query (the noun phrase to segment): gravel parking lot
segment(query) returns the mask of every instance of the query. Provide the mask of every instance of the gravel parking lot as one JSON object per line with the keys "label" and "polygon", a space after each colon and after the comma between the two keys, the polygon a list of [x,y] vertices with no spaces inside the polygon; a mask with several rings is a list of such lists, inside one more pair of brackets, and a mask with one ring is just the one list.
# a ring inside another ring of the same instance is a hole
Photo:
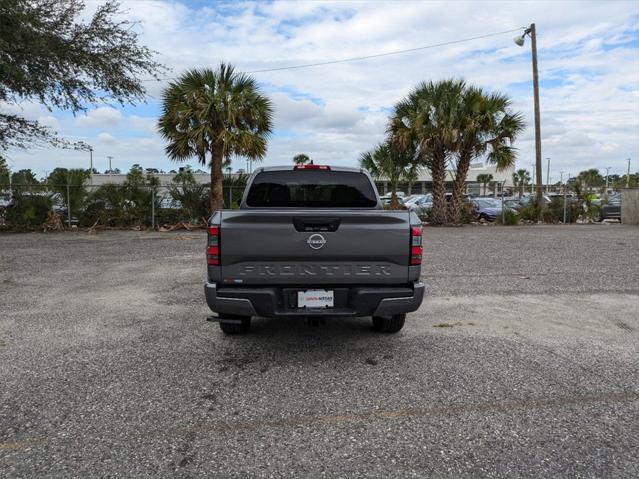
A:
{"label": "gravel parking lot", "polygon": [[368,319],[333,319],[318,328],[295,320],[255,320],[249,337],[224,337],[215,323],[208,323],[202,288],[205,270],[203,233],[104,232],[97,234],[3,234],[0,241],[0,477],[431,477],[639,477],[639,228],[613,224],[575,226],[426,228],[423,277],[428,286],[427,298],[399,335],[375,335]]}

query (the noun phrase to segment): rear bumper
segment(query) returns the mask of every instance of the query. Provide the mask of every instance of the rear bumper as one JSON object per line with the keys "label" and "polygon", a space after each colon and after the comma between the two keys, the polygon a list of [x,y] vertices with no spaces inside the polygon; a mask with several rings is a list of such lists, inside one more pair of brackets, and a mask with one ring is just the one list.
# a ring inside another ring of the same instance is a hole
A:
{"label": "rear bumper", "polygon": [[205,283],[206,302],[211,310],[218,313],[248,316],[282,317],[297,316],[387,316],[415,311],[419,308],[424,296],[424,284],[419,281],[404,287],[374,287],[370,286],[352,287],[327,287],[335,291],[335,308],[313,309],[298,308],[296,304],[296,293],[300,288],[276,287],[251,288],[227,287],[217,288],[216,283]]}

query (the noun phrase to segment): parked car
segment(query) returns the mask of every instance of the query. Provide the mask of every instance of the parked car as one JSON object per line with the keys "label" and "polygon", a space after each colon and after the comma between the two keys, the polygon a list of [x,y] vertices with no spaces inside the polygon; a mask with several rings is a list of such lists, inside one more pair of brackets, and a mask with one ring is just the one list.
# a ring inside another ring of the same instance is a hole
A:
{"label": "parked car", "polygon": [[277,318],[338,316],[351,317],[372,316],[374,329],[381,332],[397,332],[404,326],[406,314],[419,308],[424,294],[424,285],[420,280],[422,249],[421,221],[415,213],[407,210],[385,211],[370,175],[359,168],[331,167],[322,164],[259,168],[251,175],[238,210],[217,210],[209,220],[206,254],[208,267],[205,294],[208,306],[219,315],[215,319],[225,334],[247,333],[252,316],[261,316]]}
{"label": "parked car", "polygon": [[[535,195],[525,195],[525,196],[520,197],[519,202],[521,206],[526,205],[534,201],[536,197]],[[546,195],[542,195],[542,200],[545,204],[549,204],[551,203],[551,199]]]}
{"label": "parked car", "polygon": [[415,211],[418,215],[422,215],[427,213],[432,207],[432,194],[425,194],[423,195],[418,195],[405,202],[405,206],[410,210]]}
{"label": "parked car", "polygon": [[[380,197],[383,206],[389,206],[392,198],[390,194],[389,195],[385,195]],[[397,199],[400,207],[404,205],[404,201],[402,197],[398,195],[397,194]]]}
{"label": "parked car", "polygon": [[478,219],[480,220],[493,221],[500,215],[502,214],[502,206],[501,201],[493,198],[474,198],[470,200],[470,201],[474,208]]}
{"label": "parked car", "polygon": [[603,221],[605,219],[617,219],[621,222],[621,194],[618,193],[609,197],[608,202],[601,205],[599,216],[599,221]]}
{"label": "parked car", "polygon": [[508,208],[512,210],[517,211],[521,208],[521,204],[519,200],[520,199],[504,199],[504,207]]}

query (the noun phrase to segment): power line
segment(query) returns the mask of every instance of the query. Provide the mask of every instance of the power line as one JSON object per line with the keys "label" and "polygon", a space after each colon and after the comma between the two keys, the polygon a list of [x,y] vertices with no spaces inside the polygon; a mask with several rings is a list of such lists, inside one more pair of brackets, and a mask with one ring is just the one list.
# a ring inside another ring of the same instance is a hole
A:
{"label": "power line", "polygon": [[[461,39],[444,42],[413,48],[362,56],[319,62],[294,65],[272,68],[240,72],[246,74],[250,74],[272,72],[287,70],[299,69],[351,62],[402,54],[429,49],[467,42],[521,31],[527,27],[520,27],[518,28]],[[140,81],[152,81],[173,80],[178,77],[166,77],[155,79],[144,79]]]}

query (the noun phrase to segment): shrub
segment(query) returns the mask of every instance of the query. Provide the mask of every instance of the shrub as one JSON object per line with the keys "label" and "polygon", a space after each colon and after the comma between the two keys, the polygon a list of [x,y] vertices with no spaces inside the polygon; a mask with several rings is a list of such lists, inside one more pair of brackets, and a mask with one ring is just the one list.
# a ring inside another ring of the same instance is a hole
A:
{"label": "shrub", "polygon": [[536,203],[530,202],[521,206],[518,213],[519,217],[522,221],[533,222],[537,222],[538,218],[538,209]]}
{"label": "shrub", "polygon": [[[172,200],[173,205],[178,209],[180,218],[190,221],[194,220],[199,222],[202,217],[207,218],[209,207],[209,186],[197,183],[190,171],[184,171],[177,174],[172,180],[172,184],[168,186],[168,192]],[[165,221],[169,223],[178,221]]]}
{"label": "shrub", "polygon": [[473,205],[467,201],[462,204],[460,214],[460,222],[463,224],[467,224],[472,222],[477,219],[477,215]]}
{"label": "shrub", "polygon": [[502,220],[502,215],[499,215],[496,220],[496,224],[511,225],[519,225],[519,216],[516,211],[509,208],[505,208],[503,215],[503,223]]}
{"label": "shrub", "polygon": [[6,212],[6,221],[12,226],[20,228],[35,228],[41,226],[47,219],[48,212],[52,210],[53,204],[52,198],[49,194],[42,192],[26,192],[14,191],[14,203]]}
{"label": "shrub", "polygon": [[[563,222],[564,214],[564,197],[555,197],[548,206],[547,210],[549,211],[548,222],[557,223]],[[579,202],[571,199],[567,199],[566,204],[566,223],[574,223],[583,211],[579,206]]]}

